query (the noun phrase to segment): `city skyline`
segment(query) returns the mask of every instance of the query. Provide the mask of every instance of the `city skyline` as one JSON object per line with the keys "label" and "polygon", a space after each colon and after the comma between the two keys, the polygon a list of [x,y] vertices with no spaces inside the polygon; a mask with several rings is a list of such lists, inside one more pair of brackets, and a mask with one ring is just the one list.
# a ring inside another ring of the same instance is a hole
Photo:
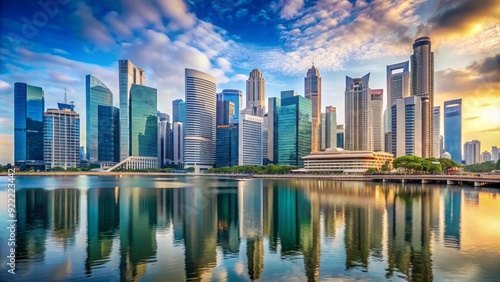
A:
{"label": "city skyline", "polygon": [[[396,4],[388,1],[372,2],[337,2],[329,5],[321,1],[312,4],[292,1],[268,4],[239,1],[233,5],[215,2],[210,4],[175,1],[146,1],[138,7],[136,2],[103,5],[100,10],[85,2],[63,4],[58,0],[48,11],[34,2],[21,6],[2,2],[1,32],[3,61],[1,66],[0,97],[4,98],[5,111],[0,114],[0,163],[13,162],[13,95],[15,82],[22,82],[44,88],[46,109],[63,100],[65,87],[81,118],[81,144],[86,146],[85,75],[90,74],[101,80],[113,93],[114,106],[119,107],[118,61],[125,58],[144,68],[148,76],[148,85],[158,89],[158,110],[171,114],[172,100],[184,97],[184,68],[193,67],[213,75],[217,81],[217,93],[224,89],[238,89],[244,92],[247,75],[253,68],[259,68],[266,79],[266,97],[278,97],[281,90],[294,89],[299,93],[304,92],[302,78],[312,63],[322,72],[322,104],[337,107],[338,124],[344,124],[344,76],[358,77],[370,71],[370,88],[387,89],[385,66],[409,60],[414,39],[422,35],[431,37],[435,73],[434,106],[442,106],[444,101],[463,98],[463,141],[472,140],[480,135],[483,148],[497,147],[500,134],[500,98],[497,94],[500,90],[499,52],[498,2],[487,1],[460,1],[455,6],[443,5],[445,1]],[[356,41],[349,34],[349,29],[355,29],[366,37]],[[47,21],[43,24],[33,16],[38,12],[45,13]],[[137,20],[128,26],[126,20],[135,16]],[[249,19],[245,25],[236,24]],[[458,38],[462,44],[455,45]]]}

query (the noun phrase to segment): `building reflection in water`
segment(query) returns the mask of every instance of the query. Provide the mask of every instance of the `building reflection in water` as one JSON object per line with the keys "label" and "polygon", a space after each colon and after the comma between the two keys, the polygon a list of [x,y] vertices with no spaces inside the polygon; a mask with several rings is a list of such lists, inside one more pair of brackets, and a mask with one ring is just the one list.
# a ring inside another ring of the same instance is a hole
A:
{"label": "building reflection in water", "polygon": [[[71,189],[44,190],[40,189],[20,189],[16,194],[18,228],[16,256],[20,273],[32,272],[32,263],[43,262],[48,251],[46,247],[48,238],[65,248],[75,245],[79,225],[86,226],[86,257],[84,263],[84,271],[88,278],[96,278],[99,268],[119,265],[119,281],[147,280],[153,271],[170,272],[177,279],[195,281],[220,279],[214,275],[224,267],[228,280],[239,278],[246,280],[270,280],[273,271],[286,271],[277,262],[287,266],[298,261],[303,270],[299,276],[300,280],[316,281],[348,273],[356,274],[378,270],[386,279],[401,278],[414,281],[429,281],[442,277],[433,272],[432,249],[443,249],[455,252],[467,247],[467,237],[462,235],[465,224],[463,210],[480,206],[478,191],[442,188],[431,186],[351,182],[292,180],[255,180],[218,182],[204,177],[188,181],[188,188],[94,188],[85,190],[87,202],[80,198],[81,190]],[[168,248],[179,248],[177,254],[183,253],[174,267],[163,261],[152,263],[170,254]],[[343,273],[320,273],[333,267],[327,262],[333,262]],[[341,252],[341,262],[330,260],[324,256]],[[80,204],[87,214],[87,222],[80,223]],[[481,203],[488,200],[493,204],[495,200],[493,195],[485,200],[484,195]],[[157,249],[158,242],[167,249]]]}

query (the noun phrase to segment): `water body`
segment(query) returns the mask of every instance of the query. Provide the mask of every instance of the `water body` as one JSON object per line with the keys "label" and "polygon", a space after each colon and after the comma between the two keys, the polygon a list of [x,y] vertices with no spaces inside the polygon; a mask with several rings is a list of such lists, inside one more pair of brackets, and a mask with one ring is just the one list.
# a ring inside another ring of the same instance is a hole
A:
{"label": "water body", "polygon": [[500,190],[438,185],[298,180],[256,180],[238,181],[232,179],[201,177],[116,176],[53,176],[41,177],[17,176],[16,181],[17,222],[16,275],[8,274],[6,267],[8,251],[7,240],[7,177],[1,177],[0,246],[0,281],[251,281],[322,281],[326,280],[399,281],[500,281]]}

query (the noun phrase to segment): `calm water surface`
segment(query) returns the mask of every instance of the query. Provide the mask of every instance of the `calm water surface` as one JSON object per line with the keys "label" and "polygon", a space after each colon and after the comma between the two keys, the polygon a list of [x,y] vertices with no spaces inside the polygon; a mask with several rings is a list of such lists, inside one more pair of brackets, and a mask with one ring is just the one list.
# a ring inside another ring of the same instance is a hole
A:
{"label": "calm water surface", "polygon": [[9,274],[6,269],[7,257],[7,177],[0,177],[1,220],[0,243],[1,281],[241,281],[325,281],[329,280],[394,281],[500,281],[500,190],[437,185],[289,180],[258,180],[237,181],[232,179],[199,177],[107,176],[79,176],[49,177],[17,176],[16,181],[17,228],[16,276]]}

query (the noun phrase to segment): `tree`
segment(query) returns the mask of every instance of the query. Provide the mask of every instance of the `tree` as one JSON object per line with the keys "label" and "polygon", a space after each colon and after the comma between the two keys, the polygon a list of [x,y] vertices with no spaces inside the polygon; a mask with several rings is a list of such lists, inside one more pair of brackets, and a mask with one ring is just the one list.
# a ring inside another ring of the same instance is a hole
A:
{"label": "tree", "polygon": [[383,164],[385,165],[382,165],[381,170],[384,172],[389,172],[390,170],[390,163],[391,162],[387,161]]}
{"label": "tree", "polygon": [[500,159],[499,159],[496,164],[496,170],[500,170]]}
{"label": "tree", "polygon": [[369,168],[366,172],[366,173],[370,174],[377,173],[378,171],[378,169],[374,167]]}
{"label": "tree", "polygon": [[52,168],[51,171],[57,172],[64,171],[66,170],[64,168],[59,166],[56,166]]}

